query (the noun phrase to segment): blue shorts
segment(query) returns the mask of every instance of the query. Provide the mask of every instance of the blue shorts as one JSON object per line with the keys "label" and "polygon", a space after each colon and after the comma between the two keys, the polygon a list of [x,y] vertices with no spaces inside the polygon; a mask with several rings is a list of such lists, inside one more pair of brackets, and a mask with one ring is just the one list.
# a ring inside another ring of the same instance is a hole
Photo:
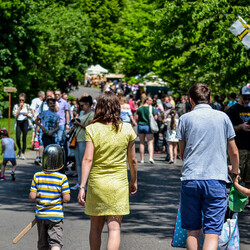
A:
{"label": "blue shorts", "polygon": [[138,131],[137,129],[138,134],[152,134],[152,133],[151,129],[149,125],[138,125]]}
{"label": "blue shorts", "polygon": [[3,164],[5,164],[9,161],[13,164],[11,165],[16,165],[16,158],[14,157],[15,158],[5,157],[7,158],[3,158]]}
{"label": "blue shorts", "polygon": [[[181,192],[181,220],[182,228],[188,230],[200,230],[203,226],[203,232],[206,234],[216,234],[220,236],[223,225],[227,208],[227,199],[226,184],[224,181],[214,180],[192,180],[188,181],[182,181]],[[203,225],[202,224],[202,211],[204,216]]]}

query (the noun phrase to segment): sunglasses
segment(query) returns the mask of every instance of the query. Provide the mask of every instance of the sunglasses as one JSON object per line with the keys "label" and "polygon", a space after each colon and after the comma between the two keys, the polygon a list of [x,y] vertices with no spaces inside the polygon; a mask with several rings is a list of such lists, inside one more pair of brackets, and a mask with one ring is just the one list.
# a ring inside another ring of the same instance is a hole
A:
{"label": "sunglasses", "polygon": [[81,107],[81,108],[86,105],[88,104],[83,104],[79,106]]}
{"label": "sunglasses", "polygon": [[24,99],[21,99],[18,101],[23,102],[24,102]]}

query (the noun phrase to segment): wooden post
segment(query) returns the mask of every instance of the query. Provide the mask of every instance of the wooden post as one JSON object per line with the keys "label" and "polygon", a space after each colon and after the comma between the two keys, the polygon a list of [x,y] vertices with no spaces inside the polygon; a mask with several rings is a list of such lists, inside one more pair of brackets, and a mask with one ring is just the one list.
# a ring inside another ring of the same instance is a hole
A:
{"label": "wooden post", "polygon": [[10,124],[11,108],[11,95],[12,91],[14,93],[18,90],[14,87],[4,87],[4,92],[8,92],[9,94],[9,104],[8,119],[8,132],[10,136]]}
{"label": "wooden post", "polygon": [[8,131],[10,137],[10,123],[11,109],[11,92],[9,92],[9,105],[8,120]]}

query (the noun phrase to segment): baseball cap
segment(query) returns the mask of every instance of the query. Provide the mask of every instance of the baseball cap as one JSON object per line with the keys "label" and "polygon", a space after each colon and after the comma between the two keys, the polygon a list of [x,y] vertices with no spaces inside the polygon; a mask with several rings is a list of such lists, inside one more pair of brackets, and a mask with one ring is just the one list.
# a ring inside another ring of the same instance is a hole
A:
{"label": "baseball cap", "polygon": [[236,212],[242,212],[245,207],[246,203],[248,199],[248,197],[242,194],[236,189],[234,185],[232,185],[230,190],[229,201],[229,207],[231,211]]}
{"label": "baseball cap", "polygon": [[250,97],[250,83],[247,84],[247,85],[241,88],[241,95],[243,96]]}

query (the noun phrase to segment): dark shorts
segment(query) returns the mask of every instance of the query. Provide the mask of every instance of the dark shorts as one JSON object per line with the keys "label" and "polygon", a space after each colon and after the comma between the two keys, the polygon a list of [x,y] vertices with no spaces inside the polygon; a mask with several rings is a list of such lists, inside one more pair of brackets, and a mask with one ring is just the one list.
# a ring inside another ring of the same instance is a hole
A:
{"label": "dark shorts", "polygon": [[42,136],[42,140],[43,144],[42,144],[44,147],[45,149],[46,147],[47,146],[51,144],[55,144],[56,142],[56,140],[54,136],[53,135],[51,136],[46,135],[48,134],[43,134]]}
{"label": "dark shorts", "polygon": [[10,161],[14,167],[16,164],[16,158],[11,158],[7,157],[3,159],[3,164],[6,165],[8,161]]}
{"label": "dark shorts", "polygon": [[[225,215],[227,208],[227,201],[226,184],[224,181],[212,180],[201,180],[199,181],[192,180],[188,181],[182,181],[181,192],[181,214],[182,228],[188,230],[200,230],[202,227],[205,234],[215,234],[220,235],[223,226]],[[203,225],[202,224],[202,211],[204,216]]]}
{"label": "dark shorts", "polygon": [[63,230],[62,226],[63,224],[63,220],[61,219],[36,219],[37,220],[38,236],[38,249],[41,250],[45,250],[50,249],[55,246],[62,248],[63,244],[62,240]]}
{"label": "dark shorts", "polygon": [[152,133],[151,129],[149,125],[138,125],[138,132],[137,130],[138,134],[152,134]]}

